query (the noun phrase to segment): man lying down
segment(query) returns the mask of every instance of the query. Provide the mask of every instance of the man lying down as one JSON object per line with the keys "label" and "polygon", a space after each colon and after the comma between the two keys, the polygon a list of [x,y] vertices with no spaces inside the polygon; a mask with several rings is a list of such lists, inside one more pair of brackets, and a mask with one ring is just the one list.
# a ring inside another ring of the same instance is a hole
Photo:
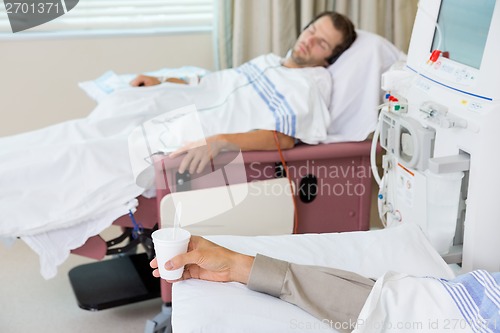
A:
{"label": "man lying down", "polygon": [[[278,132],[278,138],[282,148],[292,148],[296,139],[313,145],[325,138],[329,121],[328,108],[331,90],[331,77],[325,67],[350,46],[356,37],[353,25],[345,16],[328,11],[314,19],[299,36],[289,56],[283,59],[271,54],[259,57],[239,67],[207,75],[195,87],[179,84],[161,84],[157,78],[141,76],[132,81],[132,88],[114,92],[103,100],[87,118],[70,121],[39,130],[0,139],[0,208],[3,214],[0,224],[0,237],[20,237],[41,257],[42,275],[49,277],[55,275],[57,266],[66,259],[71,249],[79,247],[91,236],[97,234],[110,225],[112,221],[135,207],[135,198],[143,193],[152,183],[152,178],[132,170],[128,141],[131,133],[131,142],[134,147],[134,129],[149,120],[162,119],[174,130],[168,131],[171,142],[161,146],[168,146],[175,156],[187,152],[191,139],[198,139],[183,129],[182,123],[187,118],[163,116],[170,111],[192,104],[196,107],[207,141],[218,147],[212,154],[219,150],[238,147],[242,150],[276,150],[274,131]],[[207,160],[188,153],[180,168],[196,172]],[[147,140],[163,140],[163,138],[147,136]]]}

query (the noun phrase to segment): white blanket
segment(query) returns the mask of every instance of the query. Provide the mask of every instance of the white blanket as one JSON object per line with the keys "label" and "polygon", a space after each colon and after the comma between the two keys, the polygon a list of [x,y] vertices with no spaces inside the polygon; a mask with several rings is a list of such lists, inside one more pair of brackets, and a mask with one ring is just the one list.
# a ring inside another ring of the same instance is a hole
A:
{"label": "white blanket", "polygon": [[[146,190],[135,183],[128,151],[128,137],[133,130],[146,121],[165,113],[193,103],[199,111],[205,136],[220,133],[242,132],[257,129],[276,129],[310,143],[316,143],[326,136],[326,129],[329,119],[327,108],[330,96],[330,77],[325,68],[288,69],[280,66],[281,59],[273,54],[257,58],[251,63],[237,69],[218,72],[204,77],[198,86],[167,84],[150,87],[120,89],[104,98],[87,118],[66,122],[36,131],[0,139],[0,209],[2,216],[0,223],[0,237],[36,237],[66,227],[68,237],[73,240],[64,244],[33,240],[29,244],[51,244],[52,249],[46,251],[43,246],[36,250],[40,255],[62,251],[54,257],[61,258],[68,255],[71,247],[78,247],[89,237],[113,223],[114,215],[124,213],[130,208],[132,200]],[[167,136],[174,141],[170,148],[175,148],[193,138],[189,131],[178,130],[179,136]],[[89,225],[74,232],[69,228],[83,223],[100,225],[99,231]],[[46,257],[45,263],[54,265],[47,271],[55,272],[55,263]],[[247,96],[244,104],[236,96]],[[142,184],[150,185],[151,177]]]}

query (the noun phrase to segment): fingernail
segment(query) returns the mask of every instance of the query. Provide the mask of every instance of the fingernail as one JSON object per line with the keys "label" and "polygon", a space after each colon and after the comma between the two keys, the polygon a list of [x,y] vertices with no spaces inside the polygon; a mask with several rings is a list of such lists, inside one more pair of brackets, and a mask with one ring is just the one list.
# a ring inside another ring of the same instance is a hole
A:
{"label": "fingernail", "polygon": [[173,265],[171,261],[170,260],[166,262],[164,266],[166,270],[171,270],[173,267]]}

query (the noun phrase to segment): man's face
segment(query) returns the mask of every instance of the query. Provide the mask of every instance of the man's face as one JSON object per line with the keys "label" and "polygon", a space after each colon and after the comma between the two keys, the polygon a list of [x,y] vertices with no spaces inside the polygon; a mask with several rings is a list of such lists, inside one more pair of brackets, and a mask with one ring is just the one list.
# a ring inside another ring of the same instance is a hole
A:
{"label": "man's face", "polygon": [[292,50],[291,57],[294,62],[300,67],[327,66],[328,64],[326,59],[330,57],[334,48],[343,42],[343,35],[334,26],[331,18],[327,16],[323,16],[311,24],[299,36]]}

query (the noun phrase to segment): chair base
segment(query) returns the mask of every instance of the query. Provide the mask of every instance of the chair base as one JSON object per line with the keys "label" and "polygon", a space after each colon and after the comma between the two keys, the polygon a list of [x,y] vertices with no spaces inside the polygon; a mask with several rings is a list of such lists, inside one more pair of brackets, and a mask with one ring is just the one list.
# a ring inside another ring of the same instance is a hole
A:
{"label": "chair base", "polygon": [[96,311],[160,297],[160,284],[158,280],[152,276],[148,256],[144,253],[118,257],[111,259],[83,265],[71,269],[68,275],[79,307],[87,310]]}

